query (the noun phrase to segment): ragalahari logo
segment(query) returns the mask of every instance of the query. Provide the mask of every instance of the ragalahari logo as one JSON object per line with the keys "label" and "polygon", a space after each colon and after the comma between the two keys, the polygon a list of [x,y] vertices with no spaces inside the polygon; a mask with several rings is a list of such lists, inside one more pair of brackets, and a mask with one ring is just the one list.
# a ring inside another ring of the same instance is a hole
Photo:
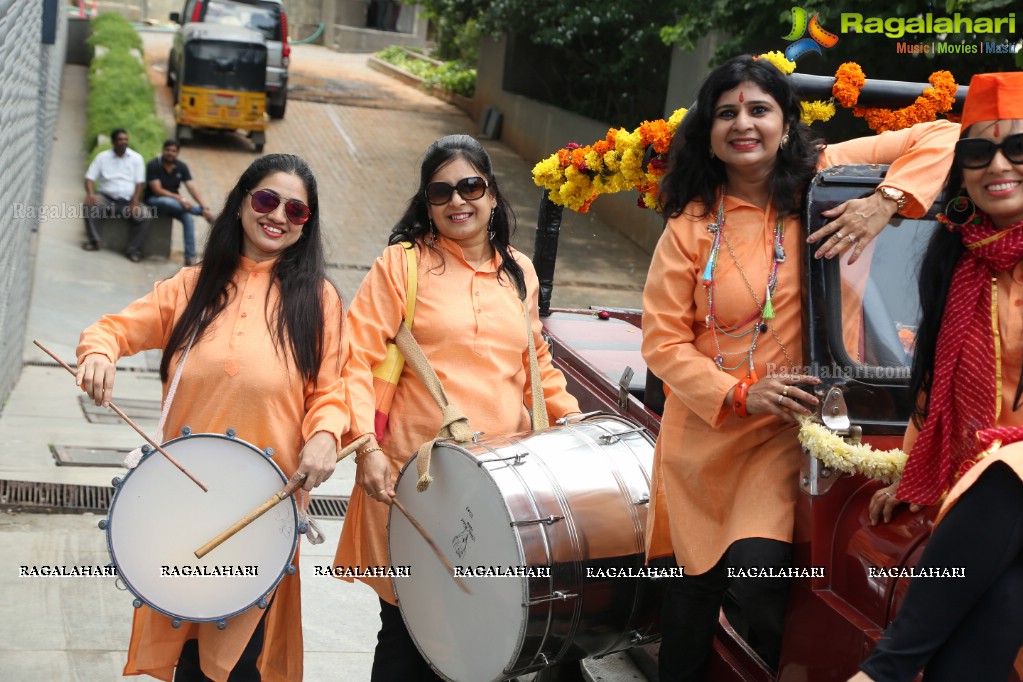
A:
{"label": "ragalahari logo", "polygon": [[[838,36],[822,28],[819,22],[819,14],[815,14],[808,22],[808,14],[804,8],[796,6],[791,9],[792,27],[790,33],[783,38],[791,42],[784,52],[786,58],[790,61],[795,62],[801,57],[810,52],[822,53],[821,48],[830,48],[838,43]],[[809,37],[804,36],[809,31]]]}

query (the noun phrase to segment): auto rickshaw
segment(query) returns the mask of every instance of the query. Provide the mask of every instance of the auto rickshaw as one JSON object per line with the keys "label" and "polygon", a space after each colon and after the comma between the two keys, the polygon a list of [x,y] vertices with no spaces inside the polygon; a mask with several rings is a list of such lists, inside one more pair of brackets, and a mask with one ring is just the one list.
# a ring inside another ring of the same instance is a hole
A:
{"label": "auto rickshaw", "polygon": [[265,131],[267,123],[265,86],[267,51],[264,37],[258,32],[239,27],[192,22],[184,27],[182,56],[178,61],[174,87],[176,137],[183,145],[192,139],[194,129],[245,130],[258,152],[262,152],[265,142]]}

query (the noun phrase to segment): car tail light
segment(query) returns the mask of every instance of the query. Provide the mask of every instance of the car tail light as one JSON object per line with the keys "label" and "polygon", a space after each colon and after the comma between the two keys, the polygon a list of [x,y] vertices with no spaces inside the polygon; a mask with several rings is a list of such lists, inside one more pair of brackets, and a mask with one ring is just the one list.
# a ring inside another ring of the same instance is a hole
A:
{"label": "car tail light", "polygon": [[205,8],[205,1],[200,1],[202,2],[197,2],[193,10],[193,14],[190,22],[200,22],[202,13]]}
{"label": "car tail light", "polygon": [[283,65],[287,68],[290,55],[290,45],[288,41],[288,27],[286,14],[282,7],[281,14],[282,48]]}

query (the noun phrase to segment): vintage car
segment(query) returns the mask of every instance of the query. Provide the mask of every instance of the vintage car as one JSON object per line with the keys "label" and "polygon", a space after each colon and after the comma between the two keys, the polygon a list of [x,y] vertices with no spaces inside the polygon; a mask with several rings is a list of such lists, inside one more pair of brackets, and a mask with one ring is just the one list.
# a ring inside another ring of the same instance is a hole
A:
{"label": "vintage car", "polygon": [[[817,682],[847,679],[871,650],[900,607],[909,579],[889,576],[916,565],[930,532],[935,510],[912,514],[904,506],[889,524],[869,525],[868,503],[879,482],[835,471],[803,450],[795,528],[795,565],[824,568],[823,575],[793,580],[779,670],[771,671],[744,640],[742,616],[726,602],[720,617],[708,680]],[[913,402],[908,388],[912,341],[920,313],[916,273],[930,234],[941,227],[935,218],[941,197],[922,219],[896,218],[855,266],[843,259],[817,260],[807,248],[804,255],[803,363],[823,380],[816,390],[821,403],[815,418],[836,434],[884,450],[900,447]],[[556,364],[566,375],[571,393],[578,397],[583,410],[619,413],[657,434],[664,389],[648,372],[640,352],[641,311],[616,309],[562,310],[549,309],[560,210],[545,198],[540,208],[534,262],[541,280],[541,314]],[[823,225],[821,211],[853,198],[869,195],[885,176],[886,166],[842,166],[825,169],[813,181],[804,209],[808,234]],[[628,649],[629,664],[636,667],[618,679],[656,679],[656,644]],[[894,102],[919,93],[922,86],[894,83],[880,99]],[[803,94],[811,94],[830,78],[803,77]],[[589,679],[608,678],[596,665],[582,662]]]}

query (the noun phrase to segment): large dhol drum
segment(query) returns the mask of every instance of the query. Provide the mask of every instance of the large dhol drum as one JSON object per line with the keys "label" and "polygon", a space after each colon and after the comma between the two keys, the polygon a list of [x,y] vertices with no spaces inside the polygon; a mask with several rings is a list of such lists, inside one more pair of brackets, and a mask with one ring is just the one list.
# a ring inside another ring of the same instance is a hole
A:
{"label": "large dhol drum", "polygon": [[174,619],[176,625],[182,620],[221,622],[254,606],[266,607],[266,598],[287,572],[294,572],[292,562],[298,543],[298,511],[294,499],[289,497],[199,560],[193,553],[287,484],[285,475],[270,458],[272,451],[263,452],[229,432],[227,436],[209,433],[186,435],[161,446],[210,489],[206,493],[156,451],[151,452],[119,482],[105,523],[109,550],[121,580],[135,596],[135,607],[146,605]]}
{"label": "large dhol drum", "polygon": [[397,483],[397,496],[438,545],[473,593],[464,593],[412,525],[392,508],[389,523],[390,564],[409,568],[410,576],[393,579],[400,609],[417,647],[440,675],[459,682],[499,680],[561,662],[606,654],[658,638],[664,581],[621,576],[644,567],[644,530],[649,498],[654,443],[645,429],[619,417],[599,413],[541,432],[464,444],[446,442],[435,445],[431,461],[432,484],[423,494],[416,491],[416,456],[405,465]]}

